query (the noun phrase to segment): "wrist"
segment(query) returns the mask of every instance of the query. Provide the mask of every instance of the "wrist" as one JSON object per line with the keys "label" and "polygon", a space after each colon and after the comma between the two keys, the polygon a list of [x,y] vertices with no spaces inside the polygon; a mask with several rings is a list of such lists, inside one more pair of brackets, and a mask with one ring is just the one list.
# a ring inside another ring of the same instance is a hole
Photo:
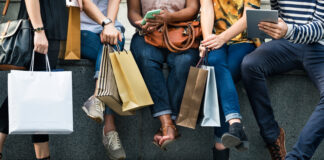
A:
{"label": "wrist", "polygon": [[32,30],[36,33],[39,33],[44,32],[45,28],[44,30],[44,27],[37,27]]}
{"label": "wrist", "polygon": [[114,22],[109,18],[107,18],[103,20],[101,24],[103,28],[104,26],[105,28],[105,26],[110,24]]}

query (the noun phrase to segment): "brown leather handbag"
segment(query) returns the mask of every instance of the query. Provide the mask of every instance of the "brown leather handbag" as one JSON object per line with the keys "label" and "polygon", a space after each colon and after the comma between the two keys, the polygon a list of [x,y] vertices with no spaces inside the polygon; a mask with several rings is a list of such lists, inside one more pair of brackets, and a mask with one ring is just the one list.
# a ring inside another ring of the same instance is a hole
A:
{"label": "brown leather handbag", "polygon": [[166,48],[170,51],[173,52],[177,52],[184,51],[190,48],[199,48],[200,38],[202,34],[201,26],[199,21],[188,21],[190,22],[170,23],[167,24],[165,22],[164,25],[157,30],[149,34],[146,34],[144,38],[145,38],[145,42],[156,47],[162,48]]}

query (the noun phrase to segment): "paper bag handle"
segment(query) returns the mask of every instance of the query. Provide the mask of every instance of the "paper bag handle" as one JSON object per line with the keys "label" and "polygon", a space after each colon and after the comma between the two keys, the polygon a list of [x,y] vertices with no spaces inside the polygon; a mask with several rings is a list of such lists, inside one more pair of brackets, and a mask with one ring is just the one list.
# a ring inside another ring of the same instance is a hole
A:
{"label": "paper bag handle", "polygon": [[[49,61],[48,54],[45,54],[45,59],[46,67],[46,71],[52,72],[51,71],[50,65]],[[32,57],[31,61],[30,68],[29,70],[33,72],[34,70],[34,62],[35,56],[35,52],[33,49]]]}

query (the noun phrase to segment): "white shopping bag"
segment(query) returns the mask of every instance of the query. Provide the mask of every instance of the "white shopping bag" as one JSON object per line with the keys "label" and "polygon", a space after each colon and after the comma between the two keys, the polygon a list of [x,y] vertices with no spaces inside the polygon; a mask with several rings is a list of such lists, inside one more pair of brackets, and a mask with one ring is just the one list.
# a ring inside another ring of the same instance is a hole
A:
{"label": "white shopping bag", "polygon": [[[9,112],[9,134],[69,134],[73,132],[73,115],[72,92],[72,74],[70,71],[56,72],[52,72],[48,68],[49,72],[23,71],[12,71],[8,75],[8,90]],[[46,55],[47,65],[48,67],[49,65],[48,59]],[[32,65],[33,67],[33,59],[32,61]],[[31,70],[33,70],[32,66]]]}
{"label": "white shopping bag", "polygon": [[220,121],[219,108],[218,98],[216,81],[214,67],[212,66],[202,66],[202,68],[208,70],[208,73],[206,85],[204,102],[203,109],[203,119],[201,125],[201,126],[208,127],[220,127],[221,125]]}

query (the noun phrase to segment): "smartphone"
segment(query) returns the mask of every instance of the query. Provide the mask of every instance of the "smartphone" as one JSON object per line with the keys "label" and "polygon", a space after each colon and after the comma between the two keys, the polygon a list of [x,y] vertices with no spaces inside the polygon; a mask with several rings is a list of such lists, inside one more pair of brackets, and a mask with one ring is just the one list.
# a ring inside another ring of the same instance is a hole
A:
{"label": "smartphone", "polygon": [[143,25],[147,24],[146,23],[146,19],[152,19],[156,18],[152,15],[156,15],[160,14],[161,10],[162,9],[158,9],[156,10],[152,10],[147,12],[143,19],[144,20],[140,23]]}

